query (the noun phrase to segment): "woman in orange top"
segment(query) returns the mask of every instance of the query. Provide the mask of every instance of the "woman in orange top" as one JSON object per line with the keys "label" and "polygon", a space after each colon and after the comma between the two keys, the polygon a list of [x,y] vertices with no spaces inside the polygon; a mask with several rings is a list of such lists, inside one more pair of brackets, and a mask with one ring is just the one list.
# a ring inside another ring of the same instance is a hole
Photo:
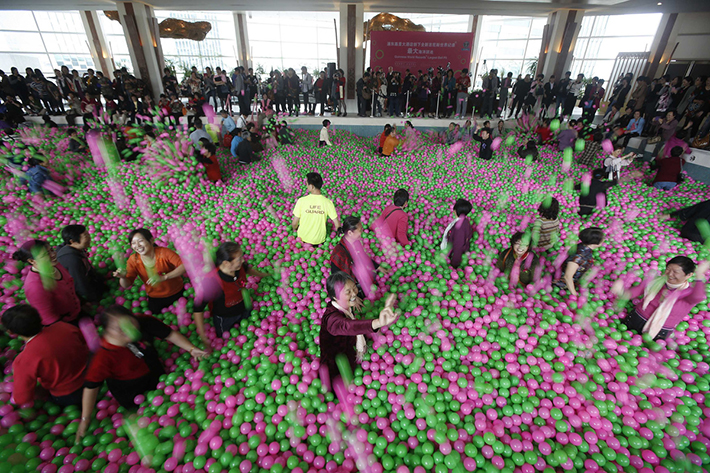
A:
{"label": "woman in orange top", "polygon": [[181,297],[184,287],[182,276],[185,272],[185,268],[179,256],[173,251],[167,248],[154,246],[152,233],[145,229],[135,229],[129,235],[129,242],[134,252],[128,259],[126,271],[119,269],[114,272],[114,276],[119,278],[120,285],[124,288],[130,288],[138,276],[145,284],[148,300],[148,308],[152,314],[158,314],[164,309],[170,306]]}
{"label": "woman in orange top", "polygon": [[386,138],[383,145],[382,154],[385,156],[391,156],[395,148],[401,142],[392,134],[394,129],[390,129],[385,131]]}

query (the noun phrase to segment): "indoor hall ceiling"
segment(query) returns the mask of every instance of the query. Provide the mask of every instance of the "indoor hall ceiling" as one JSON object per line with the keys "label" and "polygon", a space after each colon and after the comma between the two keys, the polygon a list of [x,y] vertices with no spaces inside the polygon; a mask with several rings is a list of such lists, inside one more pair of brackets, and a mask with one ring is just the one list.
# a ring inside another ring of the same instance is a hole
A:
{"label": "indoor hall ceiling", "polygon": [[[363,3],[366,12],[395,12],[506,15],[544,15],[559,9],[579,9],[601,14],[628,13],[681,12],[710,11],[710,0],[660,0],[663,5],[658,6],[659,0],[528,0],[524,2],[507,0],[449,0],[445,2],[433,2],[429,0],[370,0],[360,1],[354,0],[346,3]],[[340,3],[332,0],[204,0],[198,4],[200,10],[252,11],[337,11]],[[115,0],[0,0],[0,9],[29,10],[94,10],[115,9]],[[194,10],[198,8],[194,0],[144,0],[157,9],[176,10]]]}

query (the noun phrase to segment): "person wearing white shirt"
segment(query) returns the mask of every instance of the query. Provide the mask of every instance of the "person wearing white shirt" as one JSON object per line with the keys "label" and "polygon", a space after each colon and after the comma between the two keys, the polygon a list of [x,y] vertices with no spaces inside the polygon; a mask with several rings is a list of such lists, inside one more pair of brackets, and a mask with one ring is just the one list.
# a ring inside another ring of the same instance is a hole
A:
{"label": "person wearing white shirt", "polygon": [[309,95],[312,91],[314,87],[314,83],[312,75],[308,71],[306,65],[301,68],[302,77],[301,82],[301,90],[303,97],[304,113],[312,115],[315,115],[315,103],[309,103]]}
{"label": "person wearing white shirt", "polygon": [[241,131],[241,130],[245,130],[247,125],[246,118],[246,114],[241,112],[237,119],[236,124],[236,128]]}
{"label": "person wearing white shirt", "polygon": [[321,130],[320,134],[318,147],[333,146],[329,138],[329,132],[330,120],[323,120],[323,127]]}

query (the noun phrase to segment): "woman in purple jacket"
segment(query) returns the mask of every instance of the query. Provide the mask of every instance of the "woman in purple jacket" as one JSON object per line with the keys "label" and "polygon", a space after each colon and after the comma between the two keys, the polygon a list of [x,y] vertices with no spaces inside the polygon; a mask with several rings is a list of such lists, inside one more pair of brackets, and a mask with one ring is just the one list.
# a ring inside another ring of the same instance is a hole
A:
{"label": "woman in purple jacket", "polygon": [[326,308],[321,321],[319,342],[321,351],[320,361],[321,369],[327,368],[328,373],[320,375],[323,381],[329,379],[331,383],[340,374],[335,359],[340,355],[345,355],[352,371],[356,368],[356,361],[361,361],[366,349],[365,334],[372,333],[395,322],[398,318],[393,309],[396,295],[392,294],[386,300],[385,307],[380,313],[378,319],[357,319],[353,312],[353,308],[358,309],[362,308],[362,302],[357,296],[358,291],[354,279],[342,272],[336,272],[329,276],[326,282],[327,294],[331,301]]}
{"label": "woman in purple jacket", "polygon": [[[623,280],[617,280],[610,290],[618,296],[630,299],[642,298],[637,301],[632,312],[627,315],[623,322],[629,329],[641,334],[648,333],[653,340],[665,339],[672,334],[677,325],[688,315],[693,307],[706,298],[705,281],[705,274],[710,267],[710,262],[706,261],[697,266],[691,259],[684,256],[676,256],[668,261],[663,276],[658,277],[651,281],[645,281],[626,292],[623,287]],[[692,285],[689,280],[694,272],[697,281]]]}
{"label": "woman in purple jacket", "polygon": [[472,211],[472,204],[468,201],[464,199],[458,199],[453,207],[454,213],[456,217],[446,228],[442,239],[441,248],[444,252],[448,248],[450,248],[449,256],[451,265],[456,269],[462,264],[462,255],[470,250],[470,241],[473,235],[473,228],[467,216]]}

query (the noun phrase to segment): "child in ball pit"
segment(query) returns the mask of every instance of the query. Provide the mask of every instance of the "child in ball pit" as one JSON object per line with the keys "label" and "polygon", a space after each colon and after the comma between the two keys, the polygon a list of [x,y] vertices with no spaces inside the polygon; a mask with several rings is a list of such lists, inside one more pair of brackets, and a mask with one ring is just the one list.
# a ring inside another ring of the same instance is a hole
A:
{"label": "child in ball pit", "polygon": [[268,276],[248,264],[244,258],[244,253],[239,244],[232,242],[225,242],[218,246],[215,257],[215,270],[208,275],[209,280],[207,284],[210,294],[202,301],[195,305],[193,316],[197,332],[209,353],[211,351],[210,343],[206,335],[204,323],[204,310],[208,305],[211,314],[217,337],[221,337],[244,319],[248,318],[252,308],[246,306],[243,295],[243,291],[246,286],[248,275],[260,278]]}
{"label": "child in ball pit", "polygon": [[578,295],[579,282],[584,275],[594,264],[593,254],[593,250],[599,248],[605,237],[604,231],[596,227],[590,227],[580,232],[579,236],[580,242],[577,246],[575,253],[569,256],[565,261],[562,267],[562,278],[553,282],[554,286],[567,290],[572,295]]}
{"label": "child in ball pit", "polygon": [[394,313],[395,294],[391,294],[386,300],[385,306],[376,319],[357,319],[352,310],[362,308],[362,303],[357,294],[357,287],[355,281],[349,276],[341,272],[336,272],[329,276],[326,281],[327,294],[331,301],[326,308],[321,320],[319,341],[320,347],[320,375],[325,387],[331,385],[340,376],[336,360],[339,355],[344,355],[353,371],[362,359],[367,349],[365,335],[391,325],[396,321],[398,316]]}
{"label": "child in ball pit", "polygon": [[472,204],[468,201],[464,199],[458,199],[454,204],[453,208],[455,219],[446,227],[440,247],[444,251],[450,247],[449,255],[451,267],[457,268],[461,265],[463,254],[470,250],[470,244],[473,234],[473,228],[467,216],[472,211]]}

